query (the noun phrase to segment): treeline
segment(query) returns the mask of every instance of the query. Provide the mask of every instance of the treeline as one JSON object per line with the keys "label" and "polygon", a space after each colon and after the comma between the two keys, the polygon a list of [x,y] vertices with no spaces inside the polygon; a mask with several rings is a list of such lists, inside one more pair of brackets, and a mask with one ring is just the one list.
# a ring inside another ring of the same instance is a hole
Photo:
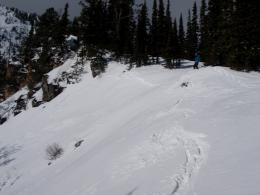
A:
{"label": "treeline", "polygon": [[130,63],[134,63],[138,66],[148,65],[154,63],[159,63],[159,57],[166,59],[166,67],[173,68],[175,64],[173,60],[177,59],[184,58],[187,52],[184,49],[185,35],[182,15],[180,19],[179,27],[178,29],[176,18],[173,22],[171,15],[170,1],[168,0],[165,7],[163,0],[154,0],[152,14],[152,18],[149,18],[146,2],[138,6],[138,9],[134,9],[135,5],[133,0],[111,0],[107,1],[99,0],[86,0],[81,3],[83,9],[78,20],[80,22],[78,34],[87,55],[95,55],[103,50],[109,51],[113,53],[116,59],[123,59]]}
{"label": "treeline", "polygon": [[238,70],[259,70],[259,64],[260,49],[259,42],[260,26],[259,3],[255,0],[215,0],[201,0],[201,7],[198,8],[195,1],[191,11],[188,11],[188,17],[186,28],[184,27],[182,15],[177,19],[172,19],[170,0],[168,0],[165,7],[163,0],[154,0],[153,5],[151,18],[148,17],[148,12],[145,0],[138,9],[134,9],[134,0],[111,0],[107,1],[99,0],[86,0],[81,3],[82,7],[81,16],[74,21],[75,25],[78,21],[78,35],[87,53],[93,55],[102,50],[112,51],[116,58],[122,58],[141,66],[159,62],[159,57],[165,58],[166,67],[172,68],[178,65],[178,59],[188,59],[193,60],[196,52],[200,52],[203,61],[210,65],[228,66]]}
{"label": "treeline", "polygon": [[172,18],[170,0],[167,0],[166,5],[163,0],[154,0],[152,10],[151,17],[149,17],[146,1],[142,4],[136,6],[133,0],[85,0],[81,2],[82,10],[79,17],[74,18],[73,22],[69,21],[68,4],[66,4],[64,11],[60,16],[54,8],[47,9],[45,13],[32,23],[32,30],[22,49],[22,58],[23,64],[28,64],[29,74],[29,80],[33,80],[32,85],[36,83],[41,79],[42,75],[54,68],[68,54],[69,50],[65,40],[68,35],[72,34],[78,37],[79,45],[82,57],[91,57],[97,61],[92,64],[102,71],[103,71],[106,64],[104,56],[108,51],[115,60],[122,60],[132,65],[140,66],[160,63],[162,58],[166,68],[173,68],[180,65],[180,59],[188,59],[193,60],[195,53],[200,53],[202,60],[209,65],[213,65],[228,66],[238,70],[259,70],[259,48],[260,28],[259,3],[255,0],[205,0],[201,0],[201,7],[198,8],[195,1],[192,10],[188,11],[187,24],[183,25],[183,18],[182,13],[179,18]]}
{"label": "treeline", "polygon": [[9,9],[12,11],[13,11],[16,18],[20,19],[20,20],[22,23],[31,22],[35,21],[37,17],[37,14],[33,13],[28,13],[24,11],[18,10],[20,9],[14,8],[13,7]]}
{"label": "treeline", "polygon": [[29,35],[22,46],[21,51],[21,55],[20,57],[22,64],[26,65],[28,71],[27,76],[27,82],[30,89],[36,84],[41,81],[43,75],[50,71],[54,68],[62,64],[66,59],[70,49],[66,43],[66,39],[67,35],[71,34],[72,23],[69,21],[69,17],[68,10],[69,6],[67,3],[61,16],[54,8],[50,8],[45,11],[42,15],[32,22],[32,27],[30,31]]}
{"label": "treeline", "polygon": [[244,70],[248,71],[253,70],[259,70],[260,66],[260,3],[256,0],[209,0],[208,6],[204,0],[202,0],[202,4],[200,16],[200,36],[199,49],[206,64],[227,66],[239,70]]}

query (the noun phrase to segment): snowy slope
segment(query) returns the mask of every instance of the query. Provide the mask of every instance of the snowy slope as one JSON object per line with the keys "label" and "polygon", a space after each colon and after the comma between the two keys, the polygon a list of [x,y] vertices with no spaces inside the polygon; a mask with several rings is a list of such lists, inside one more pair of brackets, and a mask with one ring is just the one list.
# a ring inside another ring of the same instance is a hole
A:
{"label": "snowy slope", "polygon": [[23,22],[19,19],[16,16],[14,11],[4,6],[0,6],[0,56],[1,56],[6,59],[9,58],[7,59],[14,57],[19,53],[19,49],[24,38],[27,37],[31,28],[29,21],[25,21]]}
{"label": "snowy slope", "polygon": [[[260,170],[260,159],[257,153],[260,148],[259,138],[260,114],[260,78],[258,73],[247,73],[235,72],[225,68],[217,67],[203,68],[197,71],[187,68],[170,71],[159,66],[151,66],[125,71],[126,67],[117,63],[110,63],[107,72],[100,78],[93,79],[90,74],[86,74],[80,83],[73,85],[69,85],[65,91],[51,102],[22,113],[0,127],[0,194],[9,195],[149,195],[253,195],[260,194],[259,178]],[[47,146],[55,142],[59,144],[64,148],[64,154],[50,165],[45,152]],[[75,143],[83,139],[81,147],[75,148]]]}

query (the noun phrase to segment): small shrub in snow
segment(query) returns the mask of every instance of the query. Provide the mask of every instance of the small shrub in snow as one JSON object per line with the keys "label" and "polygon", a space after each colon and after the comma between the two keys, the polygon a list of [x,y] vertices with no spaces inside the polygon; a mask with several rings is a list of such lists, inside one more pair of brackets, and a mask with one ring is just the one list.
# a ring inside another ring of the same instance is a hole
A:
{"label": "small shrub in snow", "polygon": [[181,85],[182,89],[184,87],[188,87],[189,86],[189,82],[183,82]]}
{"label": "small shrub in snow", "polygon": [[92,58],[90,66],[91,66],[92,75],[95,79],[95,77],[100,75],[100,74],[105,72],[106,66],[107,68],[108,63],[105,57],[104,58],[102,54],[97,54],[96,57]]}
{"label": "small shrub in snow", "polygon": [[56,160],[58,158],[62,155],[64,151],[62,147],[58,144],[57,143],[53,143],[53,144],[48,146],[46,149],[46,153],[49,160]]}

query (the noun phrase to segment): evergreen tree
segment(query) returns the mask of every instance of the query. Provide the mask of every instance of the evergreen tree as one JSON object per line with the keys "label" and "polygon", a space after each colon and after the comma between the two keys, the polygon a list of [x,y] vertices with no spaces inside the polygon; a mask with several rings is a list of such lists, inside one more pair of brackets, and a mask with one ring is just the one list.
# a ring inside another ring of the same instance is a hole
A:
{"label": "evergreen tree", "polygon": [[128,7],[127,5],[128,11],[128,15],[126,23],[129,25],[126,25],[125,30],[124,28],[125,34],[125,45],[123,49],[124,56],[131,59],[134,58],[134,39],[136,27],[136,24],[134,18],[134,12],[133,10],[134,0],[130,0],[129,2],[128,0]]}
{"label": "evergreen tree", "polygon": [[[32,27],[29,34],[28,38],[24,41],[22,45],[21,55],[21,62],[27,66],[29,72],[27,75],[27,83],[29,86],[29,88],[33,88],[34,84],[39,82],[43,75],[62,63],[62,58],[65,54],[62,51],[65,41],[65,35],[67,34],[68,20],[67,15],[68,5],[66,5],[64,14],[61,18],[54,8],[50,8],[45,11],[37,20],[33,20],[33,17],[31,17]],[[38,57],[33,60],[31,60],[35,57]]]}
{"label": "evergreen tree", "polygon": [[57,26],[59,26],[59,15],[55,10],[54,8],[49,8],[39,17],[39,21],[37,25],[36,26],[36,36],[35,40],[39,46],[42,46],[48,42],[48,44],[55,45],[56,45],[57,41]]}
{"label": "evergreen tree", "polygon": [[51,50],[51,45],[47,42],[43,45],[42,50],[42,52],[41,53],[38,61],[38,65],[37,70],[40,70],[36,72],[38,73],[36,74],[43,75],[53,69],[53,64],[51,64],[51,59],[53,56],[53,54]]}
{"label": "evergreen tree", "polygon": [[173,68],[173,63],[172,63],[174,56],[174,50],[173,48],[177,45],[174,45],[173,40],[173,32],[172,21],[170,9],[170,1],[168,0],[167,3],[166,13],[165,20],[165,26],[166,40],[166,44],[164,49],[163,52],[162,56],[165,58],[166,62],[166,67],[169,68]]}
{"label": "evergreen tree", "polygon": [[164,48],[165,48],[167,41],[167,36],[166,29],[165,31],[166,26],[165,11],[164,4],[163,0],[159,0],[158,18],[158,34],[159,40],[158,44],[159,52],[160,56],[162,56]]}
{"label": "evergreen tree", "polygon": [[170,33],[171,33],[172,27],[172,21],[170,9],[170,0],[168,0],[167,3],[166,13],[165,20],[165,32],[167,36],[167,40]]}
{"label": "evergreen tree", "polygon": [[117,57],[121,56],[125,54],[133,53],[133,44],[135,27],[135,23],[133,17],[133,7],[134,3],[133,0],[109,0],[108,5],[108,19],[110,47],[115,53]]}
{"label": "evergreen tree", "polygon": [[6,61],[2,55],[0,51],[0,93],[4,94],[2,92],[2,90],[4,87],[6,83],[5,77],[6,73],[6,68],[5,66],[7,62]]}
{"label": "evergreen tree", "polygon": [[[34,29],[32,28],[29,38],[27,41],[27,46],[29,53],[24,56],[24,61],[28,63],[29,67],[33,72],[33,78],[35,78],[34,83],[39,82],[44,74],[50,71],[54,66],[59,64],[55,64],[55,60],[52,58],[56,55],[59,50],[56,48],[60,47],[59,38],[58,40],[59,34],[58,28],[59,26],[59,19],[60,19],[59,15],[54,8],[49,8],[39,17],[39,21],[35,25]],[[35,63],[31,63],[31,59],[34,55],[34,51],[37,51],[37,55],[39,56],[39,60]],[[41,50],[37,49],[41,47]]]}
{"label": "evergreen tree", "polygon": [[229,53],[231,52],[232,47],[231,42],[233,21],[232,17],[233,13],[233,0],[220,1],[214,0],[210,0],[209,3],[209,7],[208,5],[209,12],[207,18],[207,27],[208,31],[207,44],[207,53],[206,59],[207,63],[215,65],[226,65],[228,60]]}
{"label": "evergreen tree", "polygon": [[79,18],[77,17],[76,16],[73,20],[71,25],[69,29],[69,33],[75,36],[79,37],[80,33],[80,29]]}
{"label": "evergreen tree", "polygon": [[219,59],[220,65],[222,65],[226,66],[228,63],[229,56],[231,55],[231,50],[234,49],[232,45],[232,41],[231,40],[233,36],[233,27],[234,23],[233,19],[234,11],[234,4],[233,0],[227,0],[222,2],[222,12],[220,24],[220,41],[215,44],[219,49],[219,54],[220,52]]}
{"label": "evergreen tree", "polygon": [[69,20],[68,18],[69,14],[68,16],[68,9],[69,7],[68,2],[65,6],[63,15],[62,16],[59,22],[58,29],[57,28],[58,33],[57,36],[57,40],[58,44],[62,47],[63,50],[64,48],[64,44],[66,36],[67,35],[68,35]]}
{"label": "evergreen tree", "polygon": [[149,49],[152,56],[156,58],[156,63],[159,63],[159,47],[158,49],[159,44],[159,40],[158,21],[158,13],[157,0],[154,0],[153,7],[152,17],[152,21],[150,31],[150,36],[151,40],[150,49]]}
{"label": "evergreen tree", "polygon": [[190,60],[193,60],[194,55],[194,51],[192,45],[192,28],[191,13],[189,9],[188,13],[187,26],[187,30],[185,40],[185,57]]}
{"label": "evergreen tree", "polygon": [[34,22],[32,22],[30,31],[27,39],[25,39],[25,40],[22,44],[21,50],[20,55],[21,53],[21,60],[23,64],[28,64],[31,60],[31,59],[33,56],[34,39],[34,32],[35,28],[34,26]]}
{"label": "evergreen tree", "polygon": [[173,59],[175,59],[175,60],[180,58],[180,54],[181,50],[180,44],[178,36],[178,32],[177,21],[175,17],[173,25],[173,32],[172,30],[173,36],[172,34],[173,38]]}
{"label": "evergreen tree", "polygon": [[[195,1],[193,7],[192,11],[192,15],[191,30],[192,28],[191,35],[191,52],[192,52],[193,52],[193,56],[192,55],[190,56],[191,58],[194,57],[196,51],[198,51],[198,37],[199,29],[198,22],[197,9],[197,5]],[[192,53],[189,53],[191,54],[192,54]]]}
{"label": "evergreen tree", "polygon": [[99,51],[94,58],[92,58],[90,65],[92,73],[92,76],[95,77],[100,75],[105,72],[106,68],[108,63],[105,57],[104,58],[104,53]]}
{"label": "evergreen tree", "polygon": [[178,36],[178,40],[180,49],[179,54],[179,58],[184,58],[185,42],[185,33],[184,29],[183,20],[182,13],[180,16],[179,23]]}
{"label": "evergreen tree", "polygon": [[208,46],[207,50],[208,54],[206,57],[207,64],[208,63],[213,65],[216,64],[222,64],[222,62],[221,58],[222,54],[220,52],[219,44],[216,42],[220,40],[221,36],[221,30],[222,10],[222,5],[223,1],[215,0],[209,0],[208,9],[209,9],[208,18],[208,31],[209,35],[208,40]]}
{"label": "evergreen tree", "polygon": [[148,46],[148,36],[147,29],[149,22],[147,10],[146,1],[142,4],[141,10],[138,16],[138,20],[136,34],[136,51],[135,53],[136,57],[137,67],[139,67],[143,65],[147,65],[148,63],[148,50],[147,52]]}
{"label": "evergreen tree", "polygon": [[206,55],[207,49],[207,42],[208,34],[207,17],[207,5],[206,0],[202,0],[201,2],[200,17],[200,34],[199,49],[202,57]]}
{"label": "evergreen tree", "polygon": [[87,52],[89,56],[95,56],[97,53],[99,49],[105,49],[106,47],[107,34],[106,23],[105,19],[107,15],[106,11],[106,7],[105,3],[101,0],[85,0],[85,3],[82,2],[81,4],[83,8],[81,14],[80,18],[81,22],[81,39]]}
{"label": "evergreen tree", "polygon": [[231,59],[229,60],[233,68],[241,70],[259,70],[260,52],[259,53],[260,43],[260,36],[259,38],[260,30],[260,11],[259,13],[260,7],[258,0],[250,0],[246,1],[244,0],[237,0],[235,3],[235,8],[233,20],[234,21],[232,39],[232,51],[230,57]]}

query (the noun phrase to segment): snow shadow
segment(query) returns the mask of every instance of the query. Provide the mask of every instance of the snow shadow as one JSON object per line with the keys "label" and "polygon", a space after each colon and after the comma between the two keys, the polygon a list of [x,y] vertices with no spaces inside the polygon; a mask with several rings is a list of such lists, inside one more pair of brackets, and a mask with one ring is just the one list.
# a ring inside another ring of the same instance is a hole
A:
{"label": "snow shadow", "polygon": [[136,186],[135,188],[131,190],[131,191],[124,195],[132,195],[136,192],[138,188]]}
{"label": "snow shadow", "polygon": [[14,154],[20,150],[20,147],[16,146],[5,146],[0,148],[0,167],[5,166],[9,164],[13,161],[16,159],[13,157],[13,153]]}
{"label": "snow shadow", "polygon": [[189,65],[191,64],[187,65],[181,65],[176,67],[175,69],[186,69],[193,68],[193,65]]}

